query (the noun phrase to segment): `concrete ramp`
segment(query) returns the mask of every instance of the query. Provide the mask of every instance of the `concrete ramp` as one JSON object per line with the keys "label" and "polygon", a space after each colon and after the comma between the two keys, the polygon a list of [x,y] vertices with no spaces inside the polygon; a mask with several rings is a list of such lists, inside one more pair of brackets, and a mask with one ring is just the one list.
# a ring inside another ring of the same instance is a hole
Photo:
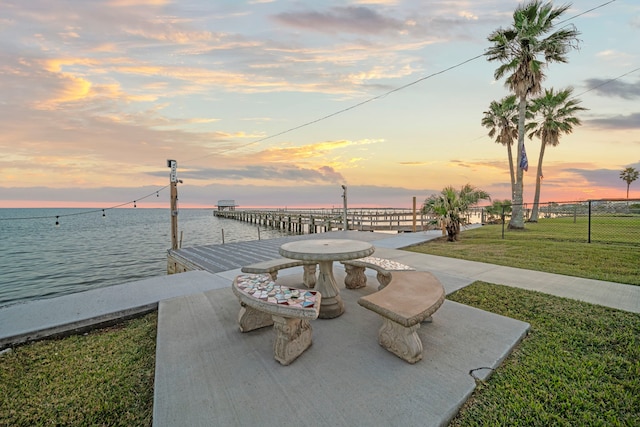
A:
{"label": "concrete ramp", "polygon": [[[251,426],[339,426],[372,425],[432,426],[446,425],[473,391],[475,384],[471,369],[479,379],[488,376],[492,368],[496,368],[528,330],[529,324],[448,301],[434,314],[432,323],[424,323],[418,331],[424,346],[424,359],[412,366],[382,348],[377,342],[377,331],[381,321],[377,315],[357,305],[360,296],[375,292],[375,280],[365,288],[354,290],[340,289],[347,310],[340,318],[312,321],[313,345],[289,366],[281,366],[273,357],[273,330],[269,328],[242,334],[238,329],[237,320],[239,304],[229,287],[161,302],[159,309],[153,426]],[[278,280],[287,285],[288,276]],[[340,284],[344,277],[335,277]]]}

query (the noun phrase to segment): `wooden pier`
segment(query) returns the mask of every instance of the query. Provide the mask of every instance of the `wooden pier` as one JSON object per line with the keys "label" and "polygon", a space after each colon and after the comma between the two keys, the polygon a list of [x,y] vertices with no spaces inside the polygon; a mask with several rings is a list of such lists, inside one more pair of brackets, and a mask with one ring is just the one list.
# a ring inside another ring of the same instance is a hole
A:
{"label": "wooden pier", "polygon": [[[232,219],[254,224],[283,230],[293,234],[319,233],[344,229],[344,214],[342,209],[275,209],[271,210],[255,209],[236,209],[234,210],[215,210],[212,215],[221,218]],[[362,231],[381,231],[414,232],[437,228],[432,222],[431,216],[409,209],[394,209],[390,208],[382,209],[356,209],[347,209],[347,229]]]}

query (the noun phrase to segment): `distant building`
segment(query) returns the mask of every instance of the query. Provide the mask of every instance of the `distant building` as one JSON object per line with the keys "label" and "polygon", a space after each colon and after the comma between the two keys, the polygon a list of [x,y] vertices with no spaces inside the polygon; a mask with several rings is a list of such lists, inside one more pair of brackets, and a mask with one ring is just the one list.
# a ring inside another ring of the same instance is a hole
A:
{"label": "distant building", "polygon": [[217,205],[217,207],[218,211],[229,210],[235,210],[236,204],[235,205],[235,200],[218,200]]}

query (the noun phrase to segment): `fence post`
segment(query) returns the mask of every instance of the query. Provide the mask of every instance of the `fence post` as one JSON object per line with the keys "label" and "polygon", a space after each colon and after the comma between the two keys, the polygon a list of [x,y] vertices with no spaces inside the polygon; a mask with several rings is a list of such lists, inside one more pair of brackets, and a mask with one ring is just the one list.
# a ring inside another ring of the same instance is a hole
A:
{"label": "fence post", "polygon": [[592,205],[592,201],[590,200],[588,200],[588,243],[591,243],[591,221]]}

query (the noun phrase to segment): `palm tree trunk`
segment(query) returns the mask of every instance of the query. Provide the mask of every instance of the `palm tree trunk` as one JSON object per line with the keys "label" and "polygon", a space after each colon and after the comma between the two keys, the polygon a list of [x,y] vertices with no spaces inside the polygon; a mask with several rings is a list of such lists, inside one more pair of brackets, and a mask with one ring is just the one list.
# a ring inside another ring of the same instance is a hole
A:
{"label": "palm tree trunk", "polygon": [[542,140],[541,143],[540,153],[538,163],[537,171],[535,192],[534,201],[532,212],[529,221],[532,222],[538,222],[539,210],[539,203],[541,186],[542,168],[543,158],[545,150],[546,144],[544,140]]}
{"label": "palm tree trunk", "polygon": [[518,135],[517,162],[515,166],[516,168],[516,179],[512,194],[512,214],[509,225],[509,229],[524,229],[523,206],[523,171],[520,166],[522,158],[525,132],[526,100],[526,93],[520,97],[519,106]]}
{"label": "palm tree trunk", "polygon": [[510,172],[512,195],[514,191],[515,181],[515,176],[513,160],[512,156],[512,152],[511,143],[507,144],[508,156]]}

